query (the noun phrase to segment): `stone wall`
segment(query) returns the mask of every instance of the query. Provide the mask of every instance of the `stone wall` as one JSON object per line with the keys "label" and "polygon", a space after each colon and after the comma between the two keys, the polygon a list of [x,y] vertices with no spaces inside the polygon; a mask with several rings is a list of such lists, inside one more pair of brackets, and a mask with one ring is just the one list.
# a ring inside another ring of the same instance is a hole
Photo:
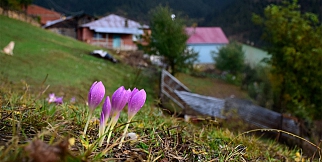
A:
{"label": "stone wall", "polygon": [[26,22],[38,27],[40,27],[41,26],[37,17],[34,17],[30,16],[25,13],[20,11],[4,10],[4,9],[0,7],[0,15],[3,15],[8,17],[11,18]]}

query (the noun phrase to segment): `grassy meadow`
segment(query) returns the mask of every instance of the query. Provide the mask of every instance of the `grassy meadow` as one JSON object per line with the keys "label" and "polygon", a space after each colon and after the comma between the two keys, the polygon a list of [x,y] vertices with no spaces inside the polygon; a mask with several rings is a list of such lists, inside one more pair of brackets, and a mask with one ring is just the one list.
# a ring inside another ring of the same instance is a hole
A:
{"label": "grassy meadow", "polygon": [[[91,51],[98,48],[86,44],[67,37],[61,36],[36,27],[31,26],[31,25],[1,16],[1,23],[0,28],[1,32],[0,39],[0,47],[4,47],[11,41],[15,41],[14,55],[12,57],[2,54],[0,56],[0,71],[2,78],[14,83],[23,82],[28,83],[30,90],[37,90],[45,80],[45,85],[50,85],[49,91],[68,96],[75,95],[82,95],[82,97],[87,97],[83,95],[95,80],[100,80],[107,84],[107,93],[110,94],[117,88],[122,85],[131,85],[136,71],[123,64],[114,64],[108,61],[97,58],[89,55]],[[143,88],[138,85],[138,88]]]}
{"label": "grassy meadow", "polygon": [[[266,140],[249,133],[241,134],[222,126],[224,121],[209,120],[205,121],[186,122],[182,119],[165,114],[158,106],[158,76],[151,75],[122,63],[114,63],[88,55],[91,51],[98,48],[67,37],[61,36],[19,21],[0,16],[0,48],[4,47],[11,41],[15,41],[14,55],[10,56],[0,53],[0,161],[75,161],[159,161],[165,162],[172,161],[296,161],[309,160],[310,157],[303,156],[300,148],[290,148],[271,140]],[[96,109],[94,116],[91,120],[86,138],[81,135],[85,125],[88,109],[86,105],[88,90],[94,81],[102,81],[106,89],[106,95],[111,96],[118,87],[124,85],[126,89],[136,87],[147,91],[147,102],[130,123],[129,132],[134,132],[138,135],[137,139],[125,141],[122,148],[117,147],[125,124],[127,120],[127,113],[123,112],[116,126],[110,143],[104,143],[102,147],[97,146],[100,107]],[[207,95],[205,88],[214,86],[212,82],[206,80],[201,88],[197,86],[201,80],[182,74],[177,77],[187,82],[193,91]],[[60,105],[46,102],[49,93],[54,93],[58,96],[64,96],[64,103]],[[69,101],[71,97],[76,97],[76,104]],[[244,92],[236,95],[245,96]],[[228,91],[226,95],[232,95]]]}

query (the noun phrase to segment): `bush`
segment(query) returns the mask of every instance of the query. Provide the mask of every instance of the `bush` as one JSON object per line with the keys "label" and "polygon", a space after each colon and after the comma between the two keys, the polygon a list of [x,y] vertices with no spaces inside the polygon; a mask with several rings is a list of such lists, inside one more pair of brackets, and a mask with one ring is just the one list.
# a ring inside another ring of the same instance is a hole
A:
{"label": "bush", "polygon": [[252,69],[249,65],[245,65],[244,72],[243,71],[242,89],[247,90],[249,96],[256,101],[257,104],[263,107],[270,108],[268,109],[273,109],[273,105],[274,101],[272,87],[269,76],[270,76],[269,68],[268,67],[264,67],[259,65]]}
{"label": "bush", "polygon": [[[212,53],[216,68],[222,71],[226,71],[230,73],[235,75],[243,71],[244,63],[244,53],[242,49],[242,46],[236,42],[233,42],[229,44],[228,45],[221,48],[218,53],[212,52]],[[217,56],[214,55],[218,54],[217,55]]]}

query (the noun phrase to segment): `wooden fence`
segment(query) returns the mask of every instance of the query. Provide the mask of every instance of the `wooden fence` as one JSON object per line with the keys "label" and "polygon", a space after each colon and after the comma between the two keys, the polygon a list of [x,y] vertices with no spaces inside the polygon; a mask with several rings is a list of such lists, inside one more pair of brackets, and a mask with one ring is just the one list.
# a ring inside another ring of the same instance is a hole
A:
{"label": "wooden fence", "polygon": [[[278,113],[268,109],[252,104],[252,102],[245,100],[233,98],[221,99],[192,93],[189,89],[167,71],[163,69],[161,76],[161,101],[165,101],[165,97],[169,98],[181,108],[183,113],[189,115],[194,115],[198,116],[203,115],[217,118],[228,119],[227,122],[232,116],[236,116],[245,122],[257,128],[282,130],[307,139],[314,137],[313,143],[318,143],[322,138],[322,131],[321,129],[322,121],[318,121],[314,122],[313,133],[308,131],[304,125],[297,118]],[[282,133],[277,133],[277,136],[282,139],[290,140],[298,146],[305,147],[305,151],[311,153],[317,150],[316,148],[302,140],[288,134]]]}
{"label": "wooden fence", "polygon": [[165,97],[167,97],[170,99],[180,107],[183,111],[185,110],[187,106],[185,104],[175,93],[176,89],[178,91],[183,91],[190,92],[190,90],[178,80],[168,72],[165,70],[163,70],[161,76],[161,89],[160,93],[161,101],[165,101]]}

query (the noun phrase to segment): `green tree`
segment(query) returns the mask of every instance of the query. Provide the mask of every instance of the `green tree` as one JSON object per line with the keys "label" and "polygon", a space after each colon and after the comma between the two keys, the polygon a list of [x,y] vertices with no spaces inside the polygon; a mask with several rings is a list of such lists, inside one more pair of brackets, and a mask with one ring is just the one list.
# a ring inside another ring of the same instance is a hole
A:
{"label": "green tree", "polygon": [[6,10],[10,9],[11,10],[20,10],[24,8],[24,9],[28,8],[26,7],[34,1],[32,0],[1,0],[0,2],[0,6],[4,8]]}
{"label": "green tree", "polygon": [[32,4],[33,0],[18,0],[20,4],[26,12],[26,8],[27,10],[28,5]]}
{"label": "green tree", "polygon": [[186,40],[188,40],[188,36],[185,31],[184,19],[180,18],[180,15],[174,15],[172,10],[168,6],[164,7],[162,6],[158,6],[150,11],[151,18],[150,22],[151,34],[150,40],[148,46],[150,50],[145,50],[152,54],[161,55],[165,57],[173,75],[180,70],[185,69],[183,68],[191,66],[197,56],[196,52],[191,52],[191,50],[187,50]]}
{"label": "green tree", "polygon": [[1,0],[0,2],[0,6],[6,10],[10,10],[9,9],[13,10],[17,10],[21,9],[20,6],[21,8],[19,1],[20,0]]}
{"label": "green tree", "polygon": [[215,64],[216,68],[222,71],[227,71],[235,75],[242,71],[244,66],[244,53],[242,49],[242,46],[236,42],[232,42],[229,44],[221,48],[220,49],[218,53],[212,52],[212,54]]}
{"label": "green tree", "polygon": [[254,15],[253,19],[255,23],[262,25],[264,29],[263,38],[268,44],[267,49],[272,58],[268,61],[272,67],[272,84],[274,89],[275,101],[275,107],[279,109],[282,112],[289,112],[300,117],[304,117],[308,119],[322,119],[322,86],[321,82],[322,76],[322,41],[321,37],[322,33],[322,27],[317,16],[311,13],[301,13],[297,0],[293,0],[293,2],[285,2],[281,5],[270,5],[265,9],[263,18],[257,15]]}

